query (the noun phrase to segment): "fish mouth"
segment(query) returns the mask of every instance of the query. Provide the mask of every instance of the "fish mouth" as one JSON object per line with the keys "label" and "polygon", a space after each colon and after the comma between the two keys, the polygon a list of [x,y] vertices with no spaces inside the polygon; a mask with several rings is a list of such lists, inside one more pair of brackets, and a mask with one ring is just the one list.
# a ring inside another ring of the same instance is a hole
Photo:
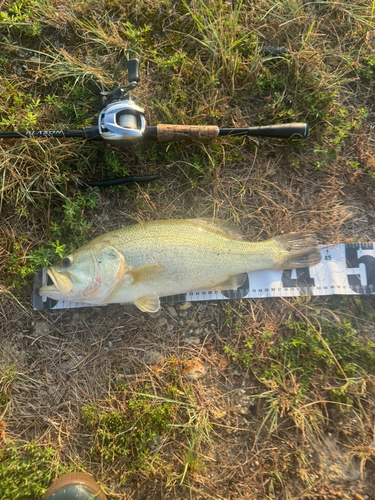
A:
{"label": "fish mouth", "polygon": [[52,268],[48,268],[47,271],[48,276],[50,277],[53,283],[52,285],[44,286],[39,289],[39,295],[44,296],[48,296],[58,293],[62,295],[65,295],[71,292],[73,288],[72,282],[69,277],[56,271]]}

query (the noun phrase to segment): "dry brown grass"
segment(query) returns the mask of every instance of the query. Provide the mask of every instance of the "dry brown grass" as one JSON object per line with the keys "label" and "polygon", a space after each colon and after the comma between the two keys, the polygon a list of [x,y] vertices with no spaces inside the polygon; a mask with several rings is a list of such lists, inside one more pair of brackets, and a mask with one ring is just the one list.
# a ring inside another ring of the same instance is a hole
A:
{"label": "dry brown grass", "polygon": [[[324,500],[349,499],[356,493],[371,497],[374,486],[374,372],[350,381],[352,403],[334,400],[331,393],[343,380],[317,365],[312,383],[298,401],[301,379],[278,360],[284,380],[262,378],[253,366],[245,366],[223,351],[227,344],[239,352],[247,335],[253,338],[257,369],[267,369],[270,351],[262,336],[265,330],[273,332],[275,349],[287,336],[286,322],[293,320],[312,325],[326,340],[327,317],[338,329],[349,318],[361,344],[375,343],[372,297],[354,303],[329,299],[251,300],[241,303],[199,303],[173,317],[166,306],[158,317],[151,317],[131,307],[118,306],[42,312],[32,311],[31,288],[9,289],[9,261],[20,243],[20,270],[31,251],[52,240],[51,222],[64,226],[64,213],[55,210],[78,197],[77,179],[119,177],[104,146],[52,140],[2,141],[0,147],[0,361],[0,393],[6,397],[6,406],[0,404],[0,443],[4,447],[4,439],[53,444],[62,462],[73,461],[78,469],[84,466],[102,482],[111,498],[179,498]],[[42,23],[42,36],[30,36],[21,29],[0,25],[4,55],[0,106],[5,119],[12,113],[23,123],[27,122],[27,102],[15,104],[15,92],[41,99],[35,128],[75,127],[94,119],[99,109],[93,94],[102,86],[124,82],[127,55],[141,57],[142,79],[135,93],[150,123],[165,122],[235,126],[307,119],[312,126],[310,136],[302,145],[269,139],[219,139],[212,144],[144,145],[112,154],[131,174],[162,173],[162,180],[155,184],[130,186],[118,191],[101,191],[95,208],[82,213],[92,225],[85,233],[86,239],[137,221],[193,217],[215,217],[236,222],[249,240],[259,241],[287,231],[316,230],[322,243],[375,241],[373,105],[374,79],[364,75],[372,49],[373,13],[368,2],[274,2],[270,0],[243,4],[237,25],[218,3],[219,15],[212,20],[202,2],[194,1],[187,7],[181,2],[66,2],[42,1],[28,21]],[[120,479],[132,467],[130,456],[108,463],[89,452],[97,437],[82,419],[82,407],[96,402],[99,413],[116,408],[127,412],[127,398],[115,388],[127,382],[129,394],[142,393],[149,384],[151,395],[166,398],[173,383],[181,393],[175,396],[186,403],[186,387],[193,393],[197,429],[208,434],[193,448],[195,461],[183,475],[190,446],[181,425],[186,424],[187,412],[176,412],[173,423],[179,426],[156,442],[147,470],[137,469],[123,486]],[[255,44],[288,47],[290,58],[265,61]],[[317,170],[315,163],[323,158],[316,148],[334,149],[337,156]],[[232,43],[247,32],[257,36],[234,48]],[[186,375],[195,363],[202,376],[191,380]],[[40,62],[34,62],[17,47],[37,52]],[[367,107],[368,116],[359,122],[358,108]],[[340,132],[345,136],[339,145],[332,144]],[[58,101],[46,102],[45,95],[57,95]],[[59,242],[73,245],[78,235]],[[127,21],[139,32],[132,38]],[[27,68],[16,74],[26,59]],[[151,31],[141,31],[150,23]]]}
{"label": "dry brown grass", "polygon": [[[11,301],[3,302],[2,315],[7,308],[6,327],[2,349],[2,359],[17,364],[17,376],[11,387],[11,405],[6,414],[6,438],[27,440],[37,437],[40,443],[52,443],[79,467],[83,462],[104,483],[112,495],[117,496],[185,498],[190,495],[228,499],[237,493],[240,498],[277,498],[282,491],[292,498],[347,498],[348,492],[371,488],[373,471],[371,445],[368,439],[373,433],[371,414],[373,403],[369,398],[362,414],[355,411],[343,412],[339,405],[330,403],[319,384],[309,398],[302,401],[298,413],[307,424],[298,426],[287,399],[296,392],[293,386],[289,387],[290,395],[280,388],[278,404],[284,409],[270,435],[270,425],[261,426],[268,409],[263,395],[270,390],[247,369],[231,362],[223,353],[223,347],[228,341],[240,349],[244,332],[257,339],[265,328],[276,332],[291,313],[288,305],[275,300],[268,300],[260,304],[250,300],[240,312],[241,318],[252,317],[251,324],[235,333],[223,324],[221,308],[211,304],[198,304],[189,309],[186,318],[174,320],[165,310],[160,317],[165,317],[174,330],[169,332],[154,319],[117,306],[83,310],[25,314]],[[159,461],[151,462],[149,471],[133,474],[131,480],[121,487],[118,479],[127,471],[126,462],[117,460],[113,465],[91,460],[89,451],[95,440],[80,418],[82,406],[95,402],[100,411],[110,410],[114,400],[118,410],[125,406],[114,384],[127,382],[131,393],[143,392],[146,383],[151,387],[151,394],[165,394],[177,372],[179,390],[191,385],[194,395],[194,412],[211,423],[210,441],[200,443],[198,453],[201,469],[191,471],[184,485],[179,485],[186,442],[180,432],[161,440],[154,451],[170,466],[162,469]],[[187,361],[197,359],[206,367],[206,374],[196,381],[186,378]],[[201,342],[196,346],[187,343],[192,324],[202,329]],[[243,400],[252,402],[248,413],[241,413]],[[317,412],[321,415],[315,431],[307,422],[315,422]],[[175,375],[171,378],[171,358]],[[9,317],[13,304],[13,319]]]}

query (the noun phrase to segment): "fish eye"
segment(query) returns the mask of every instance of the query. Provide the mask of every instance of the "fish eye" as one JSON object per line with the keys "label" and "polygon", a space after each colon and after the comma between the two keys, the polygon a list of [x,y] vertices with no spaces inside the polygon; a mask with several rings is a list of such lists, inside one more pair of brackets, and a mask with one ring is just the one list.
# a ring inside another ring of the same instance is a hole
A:
{"label": "fish eye", "polygon": [[65,268],[69,267],[72,263],[72,259],[68,257],[65,257],[62,261],[62,266]]}

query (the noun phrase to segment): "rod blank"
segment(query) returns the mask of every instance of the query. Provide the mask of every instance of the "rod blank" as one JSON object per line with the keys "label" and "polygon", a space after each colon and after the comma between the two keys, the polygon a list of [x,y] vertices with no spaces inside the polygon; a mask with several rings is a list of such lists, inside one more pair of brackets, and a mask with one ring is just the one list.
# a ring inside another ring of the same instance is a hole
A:
{"label": "rod blank", "polygon": [[29,131],[20,131],[0,132],[0,138],[6,138],[8,139],[13,138],[34,137],[39,138],[43,137],[66,138],[81,138],[95,140],[103,140],[99,132],[98,127],[89,126],[79,130],[51,130]]}

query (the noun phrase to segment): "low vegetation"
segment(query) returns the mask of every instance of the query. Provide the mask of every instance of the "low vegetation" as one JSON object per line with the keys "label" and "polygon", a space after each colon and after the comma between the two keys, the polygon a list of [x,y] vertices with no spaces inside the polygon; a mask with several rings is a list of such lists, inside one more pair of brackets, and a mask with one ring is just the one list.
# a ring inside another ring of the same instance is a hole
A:
{"label": "low vegetation", "polygon": [[[122,2],[118,0],[4,0],[0,14],[0,131],[78,129],[95,123],[100,110],[99,91],[112,89],[127,82],[127,59],[137,56],[141,63],[141,80],[133,95],[144,108],[148,124],[167,123],[232,127],[307,121],[310,135],[303,140],[227,137],[207,143],[139,144],[127,150],[82,140],[43,138],[0,140],[0,355],[0,498],[41,498],[52,479],[70,470],[92,472],[110,498],[304,499],[331,500],[372,497],[375,484],[374,439],[375,311],[371,297],[302,298],[196,303],[189,309],[165,308],[156,319],[123,306],[40,312],[31,309],[32,279],[36,272],[99,234],[134,222],[169,218],[216,217],[237,223],[248,238],[255,241],[290,231],[314,229],[323,243],[375,241],[373,105],[375,65],[375,3],[361,0],[344,1],[260,0],[256,2],[211,0]],[[161,173],[159,181],[100,189],[83,189],[82,181]]]}

